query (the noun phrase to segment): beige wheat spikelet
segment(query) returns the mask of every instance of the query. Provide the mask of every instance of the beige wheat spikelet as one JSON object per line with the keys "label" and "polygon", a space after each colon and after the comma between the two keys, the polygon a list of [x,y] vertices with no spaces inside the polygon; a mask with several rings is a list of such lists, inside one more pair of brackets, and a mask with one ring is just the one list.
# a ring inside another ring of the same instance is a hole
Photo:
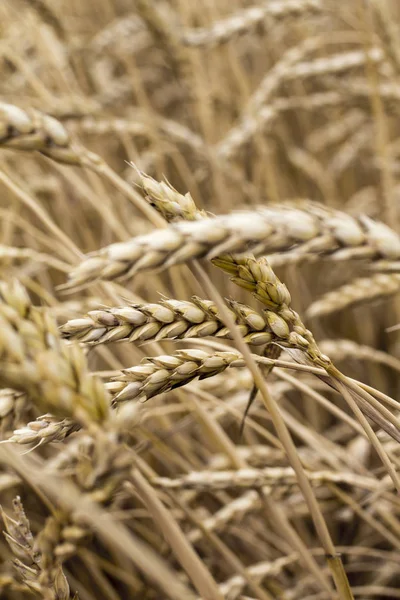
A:
{"label": "beige wheat spikelet", "polygon": [[23,508],[20,497],[16,496],[13,504],[15,519],[11,518],[1,508],[1,514],[6,530],[4,534],[14,556],[13,564],[18,575],[30,591],[44,600],[68,600],[70,596],[70,588],[59,561],[56,560],[50,565],[46,555],[41,546],[39,539],[34,540],[30,529],[30,525]]}
{"label": "beige wheat spikelet", "polygon": [[[264,207],[254,211],[243,211],[195,221],[177,221],[161,231],[157,231],[106,247],[88,256],[71,275],[67,288],[82,285],[98,279],[112,279],[129,277],[141,271],[163,269],[197,258],[206,257],[210,259],[229,253],[243,253],[251,250],[256,255],[286,253],[288,262],[312,259],[320,255],[327,255],[336,260],[347,260],[351,258],[385,259],[394,260],[400,256],[400,238],[395,232],[382,223],[374,221],[365,216],[355,218],[340,211],[336,211],[309,201],[299,201],[278,206]],[[283,263],[284,257],[280,254],[279,261]]]}
{"label": "beige wheat spikelet", "polygon": [[37,151],[56,161],[73,165],[90,165],[99,161],[98,157],[92,153],[72,142],[67,131],[61,123],[55,118],[33,109],[25,110],[13,105],[0,102],[0,146],[17,150],[32,151]]}
{"label": "beige wheat spikelet", "polygon": [[4,385],[26,393],[38,407],[64,417],[72,417],[79,421],[93,420],[98,421],[105,421],[109,414],[109,398],[101,382],[89,373],[84,355],[77,344],[68,346],[61,338],[55,322],[44,312],[32,307],[25,290],[17,281],[10,284],[0,283],[0,322],[1,326],[0,347],[0,382]]}
{"label": "beige wheat spikelet", "polygon": [[[168,299],[156,304],[132,304],[128,306],[102,309],[90,311],[85,317],[71,320],[64,324],[61,328],[62,335],[66,338],[88,344],[99,344],[120,341],[142,341],[172,339],[199,338],[210,336],[215,336],[221,338],[231,338],[230,330],[226,328],[217,308],[214,303],[195,296],[191,302]],[[230,307],[232,316],[237,324],[246,342],[255,345],[262,345],[273,341],[274,335],[263,315],[243,304],[233,301],[227,301]]]}
{"label": "beige wheat spikelet", "polygon": [[208,28],[200,28],[184,31],[182,35],[182,40],[184,44],[195,47],[204,46],[212,46],[226,43],[236,36],[249,32],[262,22],[269,17],[277,20],[293,16],[296,17],[308,13],[319,12],[322,8],[322,2],[318,0],[272,0],[253,7],[246,8],[225,19],[216,22]]}

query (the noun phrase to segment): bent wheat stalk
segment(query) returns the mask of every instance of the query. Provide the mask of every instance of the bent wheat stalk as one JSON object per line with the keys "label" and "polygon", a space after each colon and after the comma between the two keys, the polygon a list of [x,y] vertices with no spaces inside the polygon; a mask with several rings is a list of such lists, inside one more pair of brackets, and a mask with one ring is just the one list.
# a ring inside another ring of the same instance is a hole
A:
{"label": "bent wheat stalk", "polygon": [[357,343],[351,340],[345,339],[325,339],[317,343],[321,350],[331,358],[331,360],[337,361],[353,359],[359,361],[367,361],[379,363],[387,366],[400,373],[400,361],[386,352],[374,348],[366,345]]}

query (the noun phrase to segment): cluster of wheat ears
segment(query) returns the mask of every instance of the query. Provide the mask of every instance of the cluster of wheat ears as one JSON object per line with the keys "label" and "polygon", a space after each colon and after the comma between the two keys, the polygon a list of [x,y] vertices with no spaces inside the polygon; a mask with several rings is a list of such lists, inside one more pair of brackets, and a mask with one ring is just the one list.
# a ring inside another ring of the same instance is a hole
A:
{"label": "cluster of wheat ears", "polygon": [[400,598],[400,348],[398,340],[400,273],[400,10],[392,0],[264,0],[254,3],[243,0],[1,0],[0,17],[0,488],[3,535],[0,541],[0,597],[5,599],[84,600],[370,600]]}

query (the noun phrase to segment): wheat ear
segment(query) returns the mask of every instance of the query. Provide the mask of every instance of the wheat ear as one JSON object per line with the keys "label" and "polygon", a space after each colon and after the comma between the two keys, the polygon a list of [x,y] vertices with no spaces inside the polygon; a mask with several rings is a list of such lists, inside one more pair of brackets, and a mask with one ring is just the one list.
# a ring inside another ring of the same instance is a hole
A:
{"label": "wheat ear", "polygon": [[[71,320],[60,328],[64,338],[88,344],[98,344],[119,341],[140,341],[172,339],[199,338],[209,336],[215,336],[221,338],[230,338],[230,331],[225,325],[214,303],[194,296],[191,302],[168,299],[156,304],[132,304],[128,306],[95,310],[89,312],[85,317]],[[268,319],[247,305],[228,299],[230,311],[245,341],[254,345],[262,345],[279,339],[268,325]]]}
{"label": "wheat ear", "polygon": [[273,0],[268,2],[264,2],[259,5],[243,9],[228,18],[216,22],[210,27],[185,30],[182,35],[182,42],[187,45],[193,47],[206,46],[213,46],[223,44],[229,41],[236,36],[245,34],[250,31],[267,18],[273,18],[277,20],[289,17],[298,16],[308,13],[319,12],[322,8],[322,4],[321,0]]}
{"label": "wheat ear", "polygon": [[[166,477],[156,477],[152,479],[153,485],[164,489],[193,489],[202,491],[211,490],[221,490],[235,488],[256,488],[260,489],[266,486],[273,488],[292,486],[297,483],[295,472],[291,467],[267,467],[259,469],[249,467],[232,471],[199,471],[171,479]],[[381,483],[374,478],[351,473],[328,471],[314,471],[306,470],[308,479],[316,485],[320,485],[329,482],[341,483],[355,486],[365,490],[374,491],[380,488]]]}
{"label": "wheat ear", "polygon": [[400,289],[400,274],[394,273],[378,273],[378,274],[363,278],[358,278],[349,283],[327,293],[319,299],[312,303],[306,314],[311,318],[330,314],[364,303],[387,298],[397,293]]}
{"label": "wheat ear", "polygon": [[393,260],[400,256],[400,239],[398,235],[382,223],[363,217],[357,219],[338,211],[330,210],[313,202],[301,202],[296,205],[291,204],[261,208],[255,211],[244,211],[191,222],[183,221],[171,224],[162,231],[157,231],[106,247],[88,256],[71,275],[68,287],[84,284],[99,279],[112,279],[131,276],[140,271],[165,268],[201,257],[213,258],[228,253],[240,253],[251,251],[258,255],[279,252],[288,252],[288,261],[320,255],[329,255],[339,260],[360,257],[372,260],[384,257]]}
{"label": "wheat ear", "polygon": [[68,133],[60,121],[35,109],[24,110],[14,105],[0,102],[0,146],[17,150],[32,151],[37,151],[58,162],[74,165],[90,165],[98,161],[98,157],[94,154],[72,142]]}
{"label": "wheat ear", "polygon": [[25,412],[28,402],[26,394],[9,388],[0,389],[0,433],[2,438],[4,438],[8,432],[12,430],[21,423],[21,415]]}
{"label": "wheat ear", "polygon": [[90,374],[87,368],[86,360],[78,345],[69,345],[61,339],[56,323],[46,314],[32,306],[24,288],[17,281],[10,284],[0,283],[0,318],[1,330],[0,353],[1,360],[0,371],[0,381],[2,385],[26,393],[38,407],[64,417],[70,417],[79,422],[93,421],[97,422],[106,420],[109,414],[109,399],[101,382]]}
{"label": "wheat ear", "polygon": [[24,444],[32,444],[38,446],[53,442],[61,442],[67,437],[80,429],[80,425],[71,419],[67,418],[61,420],[48,413],[38,417],[33,421],[29,422],[21,428],[14,430],[12,435],[6,440],[11,443]]}
{"label": "wheat ear", "polygon": [[329,377],[320,378],[339,391],[351,405],[372,443],[388,470],[396,487],[400,490],[400,483],[390,461],[373,431],[365,418],[364,413],[396,440],[400,439],[400,424],[395,417],[369,394],[347,379],[333,364],[329,357],[322,353],[311,332],[304,325],[299,315],[289,306],[290,296],[285,286],[279,281],[269,265],[267,260],[250,258],[238,259],[231,257],[225,257],[214,260],[215,264],[233,276],[232,280],[240,286],[252,292],[257,299],[270,308],[271,313],[276,320],[283,337],[284,326],[286,329],[287,342],[286,347],[294,349],[293,356],[299,362],[308,362],[324,369]]}
{"label": "wheat ear", "polygon": [[35,540],[31,532],[29,521],[26,516],[22,504],[21,499],[17,496],[13,502],[14,518],[9,517],[1,508],[1,514],[5,527],[5,538],[14,556],[13,562],[14,568],[27,589],[44,600],[68,600],[70,596],[70,588],[59,561],[55,560],[50,565],[46,553],[47,549],[43,543],[43,536]]}
{"label": "wheat ear", "polygon": [[208,217],[205,212],[198,209],[190,193],[189,192],[184,195],[178,192],[169,182],[165,181],[159,182],[140,170],[136,169],[140,178],[140,184],[145,194],[145,198],[157,211],[161,213],[168,222],[181,219],[191,221]]}

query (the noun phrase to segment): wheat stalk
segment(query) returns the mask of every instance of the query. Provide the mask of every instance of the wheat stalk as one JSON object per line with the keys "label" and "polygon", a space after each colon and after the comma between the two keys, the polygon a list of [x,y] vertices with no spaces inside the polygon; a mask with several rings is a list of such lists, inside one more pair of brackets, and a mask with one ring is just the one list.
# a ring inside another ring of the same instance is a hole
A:
{"label": "wheat stalk", "polygon": [[18,248],[11,246],[0,244],[0,263],[10,260],[17,261],[25,261],[29,260],[36,262],[43,263],[60,271],[67,273],[70,267],[69,264],[59,260],[48,254],[36,252],[29,248]]}
{"label": "wheat stalk", "polygon": [[[135,42],[131,39],[138,35],[143,34],[146,28],[144,21],[137,14],[131,14],[117,18],[112,21],[104,28],[92,38],[89,44],[89,49],[100,56],[111,52],[114,46],[130,42],[130,47],[134,46]],[[150,36],[146,33],[146,39],[150,45]]]}
{"label": "wheat stalk", "polygon": [[[277,576],[287,567],[292,563],[294,559],[293,555],[285,556],[272,561],[264,561],[248,566],[248,573],[256,582],[261,583],[265,578]],[[240,597],[242,592],[246,585],[246,581],[242,575],[235,575],[220,585],[220,590],[224,595],[232,600],[236,600]]]}
{"label": "wheat stalk", "polygon": [[[222,531],[229,523],[236,522],[240,522],[249,512],[257,510],[261,507],[262,503],[259,492],[252,490],[245,493],[226,504],[212,515],[202,521],[202,527],[208,531]],[[199,542],[203,535],[202,529],[193,529],[188,535],[188,539],[193,543]],[[262,488],[263,494],[270,492],[270,488]]]}
{"label": "wheat stalk", "polygon": [[164,18],[159,9],[149,0],[138,0],[136,4],[136,9],[153,37],[155,44],[163,50],[172,70],[180,83],[186,85],[190,82],[191,76],[190,68],[185,51],[174,32],[173,28],[169,27],[168,21]]}
{"label": "wheat stalk", "polygon": [[323,125],[319,128],[311,132],[306,144],[310,151],[314,153],[318,153],[331,148],[331,147],[344,141],[356,130],[367,121],[367,116],[364,111],[358,108],[354,108],[341,115],[340,121],[333,123],[329,122]]}
{"label": "wheat stalk", "polygon": [[381,3],[376,0],[371,1],[371,7],[373,8],[379,22],[378,32],[382,39],[384,50],[394,69],[398,74],[400,71],[400,51],[397,36],[397,28],[391,17],[390,10],[386,3]]}
{"label": "wheat stalk", "polygon": [[[59,510],[56,515],[48,517],[34,544],[29,529],[29,525],[18,498],[14,505],[18,519],[17,523],[2,513],[3,519],[8,533],[7,540],[11,548],[18,558],[13,561],[27,586],[46,600],[70,599],[69,587],[62,570],[62,563],[76,553],[78,545],[84,541],[89,531],[87,526],[80,520],[76,520],[73,511],[67,512]],[[122,482],[128,478],[131,467],[131,457],[125,452],[121,452],[121,447],[115,443],[115,436],[98,435],[94,438],[88,437],[81,439],[78,453],[72,465],[70,460],[67,467],[72,470],[79,486],[83,491],[82,500],[92,501],[107,505]]]}
{"label": "wheat stalk", "polygon": [[300,362],[307,361],[312,364],[323,368],[330,378],[320,378],[339,391],[344,397],[361,423],[375,449],[388,470],[397,489],[400,489],[400,482],[386,453],[365,417],[364,413],[397,440],[400,439],[399,433],[400,423],[392,414],[363,389],[346,378],[333,364],[329,357],[323,354],[319,348],[311,332],[304,325],[299,315],[289,306],[290,296],[286,288],[279,281],[266,260],[245,259],[235,260],[231,256],[213,261],[221,268],[232,275],[232,281],[252,292],[255,297],[270,308],[272,317],[276,322],[279,332],[283,339],[287,335],[287,347],[295,349],[293,354],[294,358]]}
{"label": "wheat stalk", "polygon": [[[279,107],[280,99],[274,102],[272,100],[273,96],[284,81],[289,80],[342,73],[364,65],[367,59],[378,64],[385,58],[381,48],[371,48],[367,53],[362,51],[345,52],[319,59],[304,61],[305,56],[321,47],[321,44],[326,44],[326,40],[318,36],[314,38],[307,38],[298,45],[288,49],[283,55],[267,73],[250,99],[238,121],[217,145],[216,150],[217,155],[226,160],[232,159],[246,143],[250,142],[260,127],[265,127],[267,120],[274,118]],[[327,96],[336,103],[340,98]]]}

